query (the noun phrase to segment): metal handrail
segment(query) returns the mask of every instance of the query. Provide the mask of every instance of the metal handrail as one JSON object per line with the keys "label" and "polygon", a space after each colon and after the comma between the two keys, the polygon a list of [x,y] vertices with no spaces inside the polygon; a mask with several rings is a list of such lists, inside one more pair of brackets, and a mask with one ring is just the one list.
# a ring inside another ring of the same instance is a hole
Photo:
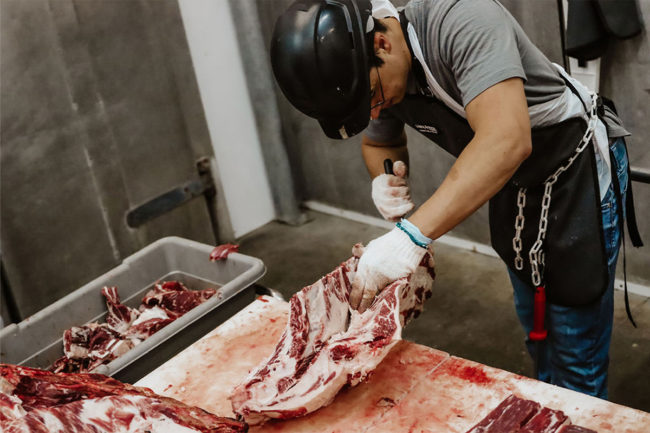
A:
{"label": "metal handrail", "polygon": [[632,167],[630,169],[631,176],[631,180],[634,181],[643,183],[650,184],[650,170],[648,169],[644,169]]}

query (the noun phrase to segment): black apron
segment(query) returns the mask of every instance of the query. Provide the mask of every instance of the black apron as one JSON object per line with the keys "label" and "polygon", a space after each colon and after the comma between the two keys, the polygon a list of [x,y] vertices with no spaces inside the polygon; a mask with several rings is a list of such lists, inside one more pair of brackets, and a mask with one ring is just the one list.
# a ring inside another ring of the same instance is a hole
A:
{"label": "black apron", "polygon": [[[590,142],[567,171],[561,174],[553,187],[546,237],[542,247],[545,254],[542,279],[549,302],[566,306],[586,305],[598,300],[608,287],[609,276],[604,238],[594,146]],[[550,126],[532,129],[532,153],[521,165],[507,184],[489,202],[489,215],[492,246],[507,265],[523,282],[532,282],[528,252],[537,238],[545,180],[574,154],[587,128],[587,124],[582,118],[575,118]],[[467,121],[430,93],[422,67],[414,56],[406,30],[407,20],[403,13],[400,17],[405,37],[411,51],[413,72],[421,93],[417,95],[406,95],[402,102],[387,110],[457,158],[474,135]],[[515,220],[518,213],[517,194],[520,187],[526,187],[525,224],[521,234],[523,269],[515,270],[513,242],[515,234]]]}

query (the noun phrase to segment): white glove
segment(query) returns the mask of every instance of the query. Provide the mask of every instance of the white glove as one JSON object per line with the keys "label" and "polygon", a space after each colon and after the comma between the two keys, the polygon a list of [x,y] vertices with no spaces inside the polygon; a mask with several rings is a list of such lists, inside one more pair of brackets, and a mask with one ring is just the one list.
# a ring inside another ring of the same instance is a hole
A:
{"label": "white glove", "polygon": [[356,274],[352,283],[352,290],[350,294],[350,306],[362,313],[368,308],[379,291],[383,290],[387,285],[400,278],[408,276],[413,273],[421,262],[427,250],[415,244],[404,231],[396,227],[386,234],[373,240],[368,244],[359,261]]}
{"label": "white glove", "polygon": [[396,222],[414,208],[414,204],[411,200],[409,187],[406,178],[406,172],[407,168],[405,163],[401,161],[396,161],[393,166],[394,175],[382,174],[374,178],[372,182],[372,198],[380,214],[388,221]]}

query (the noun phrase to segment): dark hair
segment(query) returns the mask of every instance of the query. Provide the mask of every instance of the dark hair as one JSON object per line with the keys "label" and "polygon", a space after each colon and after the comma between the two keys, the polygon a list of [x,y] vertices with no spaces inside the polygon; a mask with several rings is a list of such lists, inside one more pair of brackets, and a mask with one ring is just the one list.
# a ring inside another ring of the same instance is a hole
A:
{"label": "dark hair", "polygon": [[385,33],[388,29],[382,22],[375,18],[373,18],[374,24],[374,30],[372,34],[372,38],[370,44],[370,51],[371,49],[370,58],[370,67],[375,67],[373,66],[379,67],[385,63],[381,58],[376,55],[374,48],[374,35],[376,32]]}

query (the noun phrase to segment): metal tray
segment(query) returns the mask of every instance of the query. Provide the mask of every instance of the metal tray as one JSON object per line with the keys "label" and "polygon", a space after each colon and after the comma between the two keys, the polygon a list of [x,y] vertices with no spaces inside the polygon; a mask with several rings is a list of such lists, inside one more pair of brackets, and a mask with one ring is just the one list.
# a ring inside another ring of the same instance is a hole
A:
{"label": "metal tray", "polygon": [[97,368],[92,372],[109,375],[125,382],[133,383],[232,316],[255,299],[256,293],[255,282],[264,275],[266,269],[262,261],[253,257],[237,253],[230,254],[225,261],[211,262],[208,258],[213,246],[177,237],[167,237],[157,241],[128,257],[120,265],[17,324],[12,324],[0,330],[0,362],[46,368],[63,355],[62,336],[65,329],[95,321],[104,322],[107,311],[104,298],[99,291],[104,286],[117,286],[123,304],[137,308],[143,296],[156,282],[166,280],[178,280],[191,289],[214,288],[218,290],[216,295],[170,324],[119,358]]}

